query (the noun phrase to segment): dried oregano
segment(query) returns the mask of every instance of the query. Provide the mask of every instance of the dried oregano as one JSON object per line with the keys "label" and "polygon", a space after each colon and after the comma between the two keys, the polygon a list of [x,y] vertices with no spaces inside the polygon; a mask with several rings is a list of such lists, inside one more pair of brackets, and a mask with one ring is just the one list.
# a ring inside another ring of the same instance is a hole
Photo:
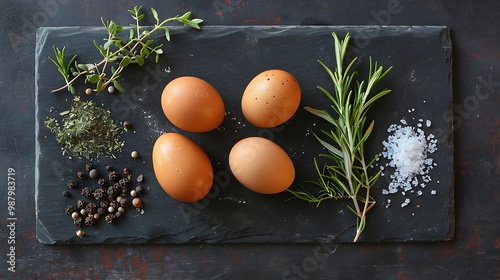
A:
{"label": "dried oregano", "polygon": [[63,123],[62,128],[59,124],[57,119],[53,117],[47,117],[43,123],[56,135],[56,140],[60,143],[63,154],[70,153],[76,157],[84,157],[89,159],[93,159],[103,155],[109,157],[114,157],[114,152],[120,152],[121,148],[124,144],[120,139],[120,135],[124,130],[123,126],[117,124],[112,118],[111,112],[103,105],[99,106],[92,101],[82,101],[79,97],[75,97],[69,110],[60,113]]}

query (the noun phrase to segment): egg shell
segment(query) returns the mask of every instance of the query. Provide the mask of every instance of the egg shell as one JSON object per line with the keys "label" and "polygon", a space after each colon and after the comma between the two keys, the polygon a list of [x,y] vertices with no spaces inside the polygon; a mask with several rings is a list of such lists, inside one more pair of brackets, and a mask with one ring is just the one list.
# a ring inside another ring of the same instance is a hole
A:
{"label": "egg shell", "polygon": [[191,132],[208,132],[218,127],[223,121],[225,114],[225,108],[224,103],[219,93],[211,84],[200,78],[191,76],[183,76],[175,79],[168,83],[164,88],[162,92],[161,101],[162,108],[165,115],[172,124],[181,129]]}
{"label": "egg shell", "polygon": [[203,198],[210,190],[213,183],[213,169],[210,161],[207,155],[200,146],[190,139],[183,135],[173,132],[169,132],[158,137],[153,147],[152,156],[152,160],[155,177],[165,192],[175,199],[184,202],[194,202]]}
{"label": "egg shell", "polygon": [[293,182],[295,178],[295,169],[293,163],[290,158],[280,146],[268,139],[261,137],[248,137],[237,142],[232,148],[229,155],[229,160],[230,170],[238,181],[244,186],[253,191],[264,194],[273,194],[281,192],[288,188]]}
{"label": "egg shell", "polygon": [[283,70],[275,69],[271,69],[263,72],[254,77],[249,83],[244,91],[241,102],[241,106],[243,114],[250,123],[258,127],[267,128],[274,127],[282,124],[289,120],[295,113],[299,106],[301,98],[301,91],[299,83],[292,74]]}

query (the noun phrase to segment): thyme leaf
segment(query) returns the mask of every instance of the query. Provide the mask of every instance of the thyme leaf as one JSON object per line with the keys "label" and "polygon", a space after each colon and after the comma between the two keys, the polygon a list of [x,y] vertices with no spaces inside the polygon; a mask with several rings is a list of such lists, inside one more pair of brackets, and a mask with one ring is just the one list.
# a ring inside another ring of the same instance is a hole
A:
{"label": "thyme leaf", "polygon": [[370,58],[370,68],[367,81],[355,81],[357,73],[351,70],[356,58],[346,65],[345,56],[350,36],[349,32],[342,41],[338,39],[337,34],[333,33],[336,64],[336,69],[332,70],[325,63],[319,62],[332,80],[334,89],[333,94],[321,86],[317,87],[331,102],[334,115],[328,111],[305,107],[305,110],[318,117],[325,120],[333,126],[331,130],[320,130],[321,134],[313,133],[317,140],[328,152],[319,156],[326,158],[327,162],[323,167],[319,166],[315,158],[314,162],[318,177],[317,181],[307,182],[319,189],[317,193],[308,190],[302,185],[300,189],[292,188],[287,190],[297,198],[319,205],[323,200],[347,198],[352,200],[352,206],[347,206],[357,217],[356,233],[353,242],[358,240],[365,227],[367,213],[375,205],[375,201],[370,194],[370,190],[380,176],[381,170],[373,175],[369,175],[368,168],[378,157],[366,162],[364,146],[373,130],[375,121],[371,121],[366,127],[367,112],[374,102],[391,92],[388,88],[372,95],[373,88],[381,79],[389,73],[392,67],[385,70]]}

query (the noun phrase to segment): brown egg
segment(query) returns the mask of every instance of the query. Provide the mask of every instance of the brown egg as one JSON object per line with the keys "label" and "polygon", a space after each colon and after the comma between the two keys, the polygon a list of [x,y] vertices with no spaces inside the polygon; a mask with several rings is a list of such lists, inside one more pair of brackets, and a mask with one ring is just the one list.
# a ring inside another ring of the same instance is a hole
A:
{"label": "brown egg", "polygon": [[242,111],[246,119],[252,124],[258,127],[267,128],[274,127],[283,124],[293,116],[297,110],[299,106],[301,98],[301,92],[299,84],[295,78],[288,72],[281,70],[274,69],[265,71],[253,78],[247,86],[243,94],[241,103]]}
{"label": "brown egg", "polygon": [[281,192],[288,188],[293,182],[295,178],[295,168],[290,158],[280,146],[273,142],[265,138],[259,137],[248,137],[237,142],[232,148],[229,155],[229,163],[231,171],[238,181],[246,187],[256,192],[264,194],[273,194]]}
{"label": "brown egg", "polygon": [[163,90],[161,98],[161,103],[164,114],[172,124],[181,129],[191,132],[206,132],[217,128],[223,121],[225,114],[225,109],[223,101],[217,90],[209,83],[199,78],[190,76],[184,76],[175,79],[168,83]]}
{"label": "brown egg", "polygon": [[152,158],[154,173],[157,180],[165,192],[177,200],[184,202],[194,202],[203,198],[210,190],[213,183],[213,171],[211,163],[207,155],[200,146],[185,136],[171,132],[161,135],[155,142],[152,153]]}

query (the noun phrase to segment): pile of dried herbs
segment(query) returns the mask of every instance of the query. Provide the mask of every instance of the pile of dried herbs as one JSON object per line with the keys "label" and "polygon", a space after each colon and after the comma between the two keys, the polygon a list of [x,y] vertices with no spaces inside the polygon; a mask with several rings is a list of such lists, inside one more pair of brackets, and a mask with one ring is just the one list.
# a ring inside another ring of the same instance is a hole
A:
{"label": "pile of dried herbs", "polygon": [[79,97],[75,97],[69,110],[60,113],[63,123],[62,128],[56,118],[52,117],[47,117],[43,123],[56,135],[56,140],[60,143],[63,154],[70,153],[76,157],[84,157],[90,159],[94,159],[102,155],[109,157],[114,157],[114,152],[120,152],[121,148],[124,144],[120,139],[120,135],[123,131],[124,127],[117,124],[112,118],[111,113],[105,106],[99,106],[92,101],[82,101]]}

